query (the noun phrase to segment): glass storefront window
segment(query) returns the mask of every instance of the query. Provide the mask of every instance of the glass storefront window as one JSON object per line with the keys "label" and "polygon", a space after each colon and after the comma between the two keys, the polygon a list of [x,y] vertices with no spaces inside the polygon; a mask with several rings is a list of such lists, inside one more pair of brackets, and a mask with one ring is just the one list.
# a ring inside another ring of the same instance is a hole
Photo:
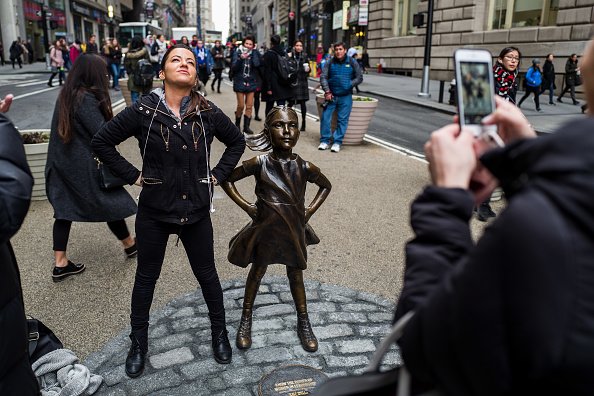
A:
{"label": "glass storefront window", "polygon": [[412,35],[416,34],[416,28],[412,25],[413,21],[413,15],[418,12],[418,5],[420,0],[396,0],[394,3],[394,25],[393,30],[395,35],[400,36]]}
{"label": "glass storefront window", "polygon": [[490,13],[490,29],[505,29],[522,27],[545,26],[554,26],[556,23],[557,14],[559,7],[559,0],[491,0]]}

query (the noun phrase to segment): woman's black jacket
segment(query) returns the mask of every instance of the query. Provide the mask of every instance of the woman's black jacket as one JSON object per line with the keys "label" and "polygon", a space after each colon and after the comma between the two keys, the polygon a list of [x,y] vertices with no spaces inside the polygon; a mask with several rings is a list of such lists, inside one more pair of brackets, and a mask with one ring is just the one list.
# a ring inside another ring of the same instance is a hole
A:
{"label": "woman's black jacket", "polygon": [[139,200],[139,211],[144,211],[157,220],[179,224],[193,223],[208,213],[210,201],[209,184],[205,183],[208,173],[208,156],[214,136],[227,146],[217,165],[213,167],[211,173],[219,183],[224,182],[234,169],[245,149],[245,139],[238,129],[220,109],[210,102],[199,114],[193,109],[186,114],[185,109],[189,96],[184,99],[180,113],[185,114],[180,121],[170,112],[163,101],[162,91],[156,90],[120,113],[104,126],[93,138],[92,147],[96,155],[109,167],[112,172],[130,184],[134,184],[140,175],[140,171],[120,154],[114,147],[133,135],[137,140],[143,160],[142,173],[143,187]]}
{"label": "woman's black jacket", "polygon": [[578,66],[576,61],[574,62],[571,58],[566,61],[565,70],[566,75],[565,76],[566,81],[566,85],[571,86],[575,86],[576,84],[577,74],[577,70]]}

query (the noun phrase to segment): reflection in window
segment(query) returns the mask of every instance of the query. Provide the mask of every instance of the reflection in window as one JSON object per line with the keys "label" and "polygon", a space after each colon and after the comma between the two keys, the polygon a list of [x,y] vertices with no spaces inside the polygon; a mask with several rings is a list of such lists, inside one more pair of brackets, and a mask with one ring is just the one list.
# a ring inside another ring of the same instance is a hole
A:
{"label": "reflection in window", "polygon": [[394,5],[394,26],[393,28],[395,35],[400,36],[412,35],[416,34],[416,29],[413,25],[413,15],[417,13],[420,0],[395,0]]}
{"label": "reflection in window", "polygon": [[559,6],[559,0],[491,0],[490,17],[491,24],[490,29],[504,29],[521,27],[542,26],[554,26],[556,23],[557,14]]}

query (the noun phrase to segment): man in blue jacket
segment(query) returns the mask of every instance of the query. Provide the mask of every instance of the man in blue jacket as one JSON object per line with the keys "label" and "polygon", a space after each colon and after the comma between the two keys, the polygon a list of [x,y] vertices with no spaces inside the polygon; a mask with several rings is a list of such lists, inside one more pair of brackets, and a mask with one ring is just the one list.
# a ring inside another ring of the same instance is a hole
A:
{"label": "man in blue jacket", "polygon": [[[321,124],[321,134],[319,150],[327,150],[330,146],[330,141],[333,137],[333,143],[331,147],[331,152],[339,152],[346,130],[352,106],[352,89],[363,81],[363,77],[358,62],[354,59],[346,54],[345,44],[341,42],[334,44],[334,57],[324,65],[320,79],[321,85],[324,91],[325,107],[322,117]],[[337,111],[337,127],[333,134],[331,130],[331,122],[333,111]]]}
{"label": "man in blue jacket", "polygon": [[212,67],[214,63],[211,53],[208,49],[204,48],[203,41],[199,39],[197,42],[196,48],[192,49],[196,57],[198,73],[199,80],[206,86],[208,80],[211,73]]}

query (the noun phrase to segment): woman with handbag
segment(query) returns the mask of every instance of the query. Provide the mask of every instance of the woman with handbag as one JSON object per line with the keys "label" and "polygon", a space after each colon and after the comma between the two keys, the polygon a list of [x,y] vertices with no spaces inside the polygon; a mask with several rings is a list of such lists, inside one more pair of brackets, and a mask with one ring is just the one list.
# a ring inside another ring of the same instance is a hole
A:
{"label": "woman with handbag", "polygon": [[64,61],[62,53],[62,48],[58,40],[56,40],[50,49],[50,55],[51,75],[49,79],[47,84],[49,87],[53,87],[53,79],[57,74],[59,78],[59,85],[62,85],[65,78],[64,65]]}
{"label": "woman with handbag", "polygon": [[301,40],[297,40],[294,44],[293,49],[293,57],[296,59],[299,66],[299,70],[297,76],[297,84],[294,89],[294,96],[288,101],[289,107],[293,107],[296,103],[300,105],[302,123],[301,124],[300,131],[305,131],[306,123],[307,108],[305,102],[309,100],[309,93],[308,78],[310,70],[308,56],[304,50],[303,43]]}
{"label": "woman with handbag", "polygon": [[136,256],[136,245],[127,228],[125,218],[135,214],[137,208],[135,202],[121,185],[107,191],[100,188],[100,175],[97,162],[92,154],[91,139],[104,124],[112,118],[111,103],[108,90],[109,81],[105,72],[106,64],[100,55],[84,54],[79,57],[73,66],[64,88],[59,94],[52,119],[47,161],[45,171],[47,196],[54,210],[53,247],[55,258],[52,279],[57,282],[85,270],[85,264],[75,264],[67,258],[66,250],[72,222],[106,222],[110,229],[122,243],[126,257]]}
{"label": "woman with handbag", "polygon": [[[214,210],[212,202],[214,186],[227,179],[238,162],[245,148],[244,137],[225,114],[194,89],[197,82],[197,63],[193,51],[185,45],[178,44],[169,48],[163,57],[159,77],[163,82],[163,89],[156,89],[120,113],[93,138],[93,150],[120,178],[142,187],[136,224],[138,251],[138,263],[131,303],[131,345],[125,364],[126,375],[133,378],[143,374],[148,347],[149,312],[170,235],[175,233],[183,244],[193,272],[199,283],[208,308],[211,325],[211,342],[214,359],[221,364],[231,363],[232,352],[227,333],[222,289],[215,266],[213,232],[210,215]],[[116,152],[115,146],[133,135],[138,140],[143,162],[141,171]],[[215,137],[227,146],[218,164],[211,170],[209,157],[211,144]]]}

